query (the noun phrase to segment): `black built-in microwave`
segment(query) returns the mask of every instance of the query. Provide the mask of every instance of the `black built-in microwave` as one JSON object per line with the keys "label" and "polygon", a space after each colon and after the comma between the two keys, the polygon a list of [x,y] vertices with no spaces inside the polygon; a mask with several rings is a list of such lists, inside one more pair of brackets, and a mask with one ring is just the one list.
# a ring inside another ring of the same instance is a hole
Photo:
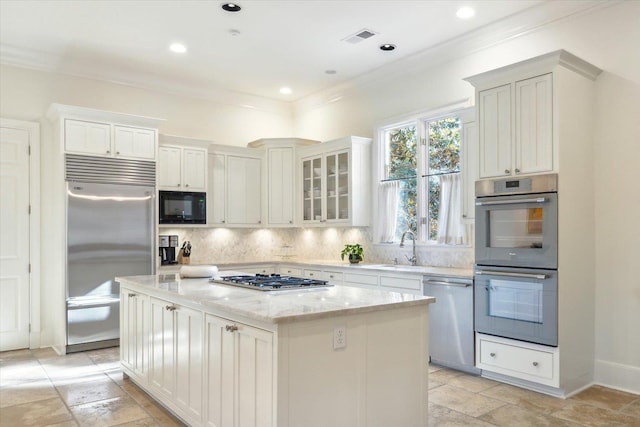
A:
{"label": "black built-in microwave", "polygon": [[206,193],[201,192],[159,191],[159,224],[206,224]]}

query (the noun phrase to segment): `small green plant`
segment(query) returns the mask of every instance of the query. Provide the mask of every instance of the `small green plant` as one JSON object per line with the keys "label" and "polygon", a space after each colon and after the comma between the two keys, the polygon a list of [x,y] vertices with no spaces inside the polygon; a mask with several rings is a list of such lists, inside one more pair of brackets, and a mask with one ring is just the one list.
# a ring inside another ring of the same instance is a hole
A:
{"label": "small green plant", "polygon": [[341,259],[344,260],[345,255],[348,256],[349,260],[357,262],[364,259],[363,254],[363,247],[359,244],[346,244],[344,248],[341,252]]}

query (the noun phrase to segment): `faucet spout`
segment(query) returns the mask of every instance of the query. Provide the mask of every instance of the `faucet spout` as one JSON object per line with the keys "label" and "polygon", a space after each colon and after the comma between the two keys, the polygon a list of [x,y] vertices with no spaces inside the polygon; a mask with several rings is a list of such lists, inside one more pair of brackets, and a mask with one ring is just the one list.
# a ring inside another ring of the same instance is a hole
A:
{"label": "faucet spout", "polygon": [[399,246],[404,248],[404,244],[405,238],[408,234],[411,238],[413,243],[412,246],[412,256],[410,259],[409,257],[405,255],[405,256],[409,262],[410,261],[413,266],[417,265],[416,246],[416,237],[415,235],[412,231],[408,230],[404,232],[403,233],[401,239],[400,245]]}

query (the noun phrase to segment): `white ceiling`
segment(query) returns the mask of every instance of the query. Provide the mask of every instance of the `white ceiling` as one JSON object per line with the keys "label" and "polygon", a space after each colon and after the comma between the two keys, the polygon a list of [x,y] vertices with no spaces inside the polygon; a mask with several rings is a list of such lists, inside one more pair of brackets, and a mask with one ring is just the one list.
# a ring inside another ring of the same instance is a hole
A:
{"label": "white ceiling", "polygon": [[[203,97],[221,91],[233,91],[279,100],[292,101],[327,88],[341,84],[379,68],[491,25],[504,27],[513,22],[513,31],[530,15],[532,20],[549,22],[567,15],[566,3],[572,3],[572,14],[581,1],[555,1],[552,7],[549,2],[536,0],[448,1],[337,1],[282,1],[238,0],[243,10],[235,14],[223,11],[221,1],[120,0],[34,1],[0,0],[0,62],[141,86],[163,87],[175,92],[184,89],[199,91]],[[358,44],[350,44],[341,40],[365,28],[380,33]],[[463,5],[472,5],[476,11],[475,17],[463,21],[456,17],[456,10]],[[187,53],[180,55],[170,52],[167,46],[177,40],[188,47]],[[392,52],[383,52],[377,47],[384,43],[394,43],[398,48]],[[283,85],[293,89],[292,95],[281,95],[278,91]],[[335,70],[336,74],[327,74],[325,70]],[[237,30],[239,35],[231,35],[230,30]]]}

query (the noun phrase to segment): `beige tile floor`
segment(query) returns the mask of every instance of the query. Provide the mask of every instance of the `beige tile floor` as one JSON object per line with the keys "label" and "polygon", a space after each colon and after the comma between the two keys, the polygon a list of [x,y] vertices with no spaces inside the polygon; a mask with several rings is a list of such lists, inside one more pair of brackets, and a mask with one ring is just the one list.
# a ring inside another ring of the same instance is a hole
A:
{"label": "beige tile floor", "polygon": [[[69,427],[74,426],[180,426],[184,425],[128,379],[124,379],[118,361],[118,347],[62,356],[57,356],[51,349],[35,350],[23,350],[0,353],[0,427],[43,426]],[[506,426],[510,427],[539,426],[627,426],[640,427],[640,396],[595,386],[567,400],[558,399],[445,368],[430,366],[429,427],[472,426]]]}

